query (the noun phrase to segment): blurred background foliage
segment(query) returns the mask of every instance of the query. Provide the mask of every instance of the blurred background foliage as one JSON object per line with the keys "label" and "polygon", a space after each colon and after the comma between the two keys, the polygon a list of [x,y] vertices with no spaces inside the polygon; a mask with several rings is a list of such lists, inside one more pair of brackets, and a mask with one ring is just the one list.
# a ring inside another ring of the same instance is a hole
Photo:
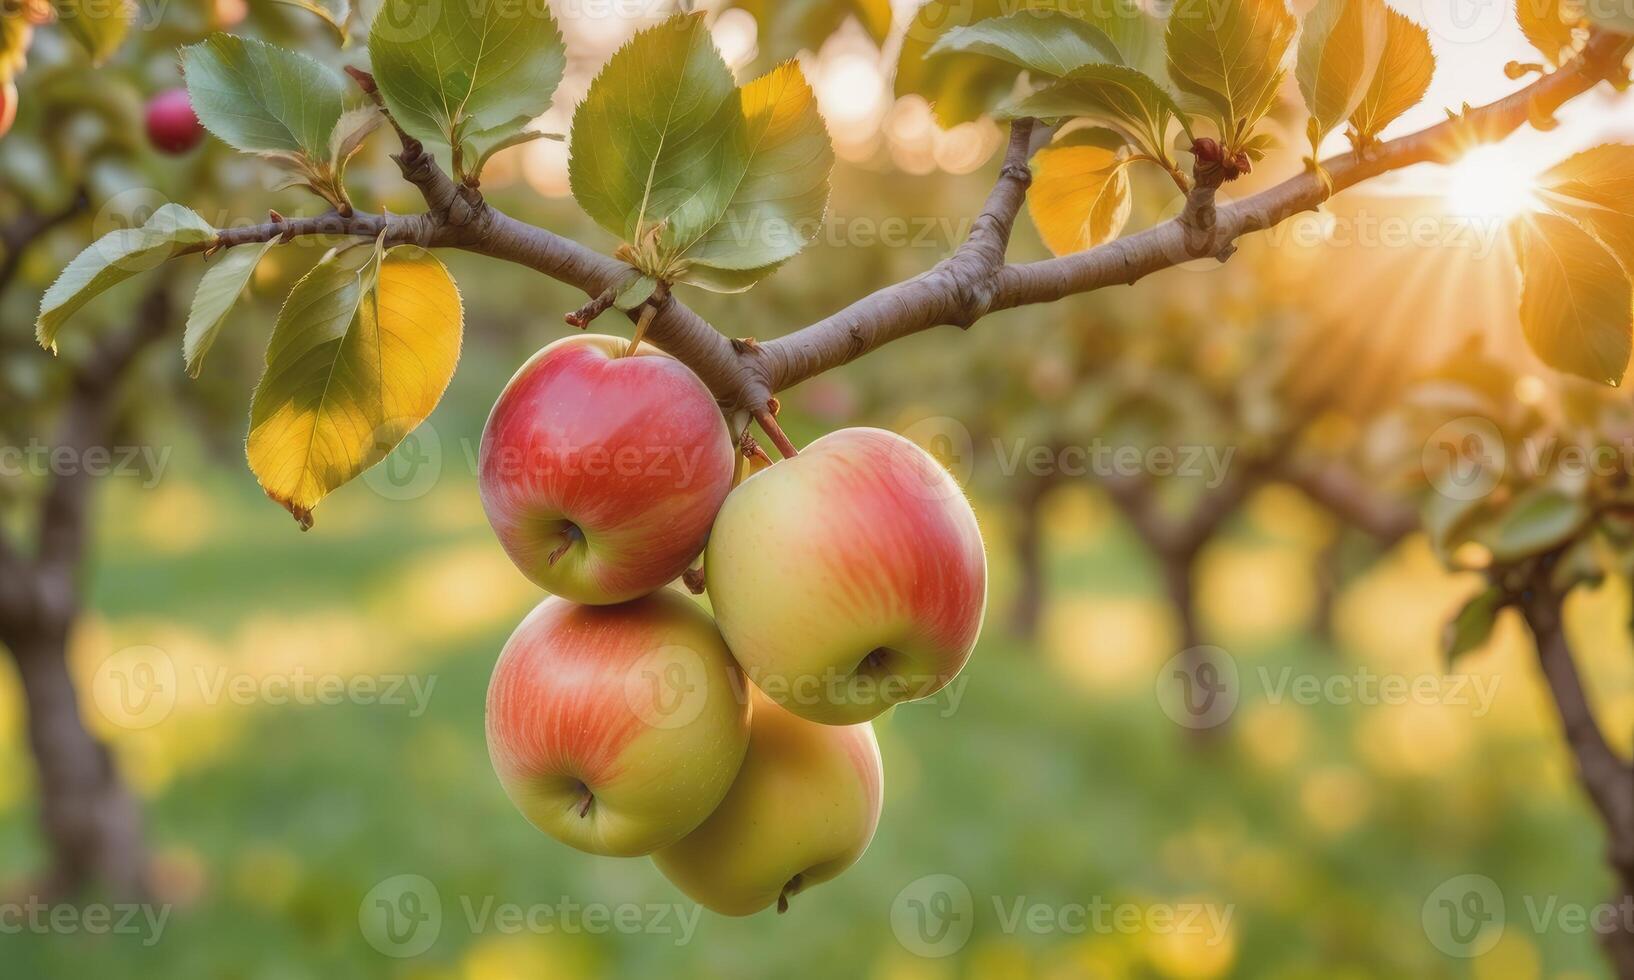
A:
{"label": "blurred background foliage", "polygon": [[[1185,268],[1137,286],[919,335],[787,395],[788,429],[798,443],[840,425],[871,424],[970,446],[964,465],[994,568],[988,627],[957,702],[902,707],[877,724],[887,771],[885,819],[867,856],[844,877],[802,896],[787,917],[704,918],[695,937],[473,932],[457,903],[671,903],[681,898],[644,860],[597,860],[556,845],[524,823],[491,776],[482,734],[482,698],[496,651],[539,594],[514,571],[485,526],[472,470],[486,409],[516,364],[567,329],[560,318],[583,299],[544,278],[466,255],[447,256],[465,298],[468,336],[459,375],[438,413],[377,475],[337,492],[308,536],[259,495],[240,451],[251,390],[279,297],[320,252],[303,246],[272,251],[198,382],[187,382],[175,351],[146,359],[127,399],[122,440],[169,453],[158,473],[103,481],[88,614],[72,640],[87,724],[108,740],[146,808],[158,899],[175,909],[160,942],[80,935],[0,937],[6,976],[561,978],[610,976],[1131,977],[1594,977],[1605,971],[1590,935],[1530,927],[1519,907],[1491,953],[1452,959],[1429,943],[1419,917],[1429,892],[1457,874],[1487,874],[1510,896],[1594,903],[1608,888],[1597,828],[1574,782],[1520,622],[1503,619],[1492,645],[1457,668],[1498,685],[1490,714],[1471,704],[1295,704],[1264,689],[1265,676],[1441,675],[1440,629],[1479,580],[1449,573],[1416,535],[1348,574],[1336,596],[1321,596],[1321,562],[1341,528],[1300,492],[1273,479],[1255,489],[1198,558],[1195,605],[1201,631],[1235,658],[1245,682],[1232,723],[1204,743],[1161,712],[1153,689],[1181,634],[1152,557],[1095,480],[1065,478],[1029,494],[999,452],[1032,445],[1209,446],[1261,458],[1285,445],[1351,460],[1384,491],[1399,489],[1382,461],[1423,446],[1390,426],[1404,390],[1477,337],[1521,378],[1502,396],[1547,403],[1571,387],[1528,361],[1514,327],[1514,260],[1502,249],[1336,245],[1333,224],[1423,211],[1410,187],[1349,196],[1293,233],[1253,241],[1225,267]],[[87,196],[92,206],[31,249],[0,305],[0,435],[9,445],[48,440],[59,370],[29,337],[39,291],[90,238],[177,199],[219,226],[312,207],[295,192],[268,193],[268,169],[213,142],[179,160],[154,154],[139,133],[142,101],[180,82],[172,49],[218,27],[243,29],[337,62],[357,60],[303,10],[262,0],[172,0],[95,72],[63,32],[41,27],[20,80],[22,115],[0,146],[0,222]],[[830,226],[817,244],[748,296],[686,298],[730,335],[773,337],[945,256],[987,188],[1001,132],[985,121],[939,133],[922,101],[887,99],[876,30],[811,4],[789,4],[808,60],[841,152]],[[222,669],[241,676],[416,674],[437,684],[423,716],[383,704],[316,707],[210,703],[192,677]],[[1006,933],[992,902],[1212,903],[1234,911],[1224,935]],[[1607,731],[1634,730],[1634,654],[1626,627],[1629,583],[1616,577],[1569,608]],[[613,245],[566,197],[564,149],[541,142],[498,158],[484,188],[500,207],[600,248]],[[20,887],[41,862],[20,693],[0,665],[0,880]],[[427,876],[445,898],[443,932],[423,957],[392,961],[368,946],[358,928],[359,902],[378,882],[401,873]],[[110,654],[136,645],[163,649],[185,679],[175,712],[152,729],[121,729],[96,709],[96,671]],[[890,911],[902,889],[930,873],[959,877],[975,896],[976,931],[955,957],[922,959],[893,935]],[[561,131],[591,72],[632,24],[561,12],[575,66],[544,128]],[[355,199],[406,213],[417,206],[376,139],[353,170]],[[134,283],[94,304],[64,342],[64,360],[131,312]],[[1031,625],[1010,615],[1028,575],[1017,544],[1034,522],[1041,597]],[[758,62],[753,19],[740,11],[717,20],[717,37],[742,66]],[[1144,182],[1134,228],[1175,213],[1174,189]],[[12,525],[36,487],[8,476],[0,489]],[[1157,488],[1178,511],[1209,489],[1177,479]],[[1015,255],[1046,254],[1024,222]],[[198,264],[166,271],[185,295]],[[1263,166],[1273,176],[1297,165],[1297,152]]]}

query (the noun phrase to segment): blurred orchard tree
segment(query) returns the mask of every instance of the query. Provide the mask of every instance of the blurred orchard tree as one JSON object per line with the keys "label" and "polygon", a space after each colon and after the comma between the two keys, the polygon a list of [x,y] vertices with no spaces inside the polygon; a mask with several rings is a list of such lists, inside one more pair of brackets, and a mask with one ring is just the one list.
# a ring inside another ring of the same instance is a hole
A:
{"label": "blurred orchard tree", "polygon": [[[1559,107],[1605,84],[1627,88],[1631,25],[1601,11],[1522,3],[1521,24],[1542,60],[1508,67],[1520,90],[1421,130],[1386,139],[1385,129],[1426,96],[1435,67],[1426,31],[1378,0],[1322,0],[1298,17],[1274,0],[1179,0],[1163,21],[1127,4],[930,2],[905,24],[877,4],[754,4],[767,59],[816,47],[847,16],[897,52],[896,94],[924,98],[944,127],[990,116],[1011,125],[993,187],[962,242],[937,264],[777,338],[729,337],[693,310],[683,289],[729,294],[750,289],[812,243],[825,213],[834,147],[799,62],[779,63],[744,83],[719,54],[705,14],[681,12],[640,32],[603,67],[563,133],[533,125],[549,108],[570,54],[545,6],[426,5],[387,0],[370,22],[329,4],[298,4],[332,25],[332,40],[206,33],[217,7],[179,38],[193,108],[207,129],[315,205],[255,223],[211,219],[211,187],[234,169],[210,155],[174,195],[140,227],[107,234],[72,261],[41,299],[35,338],[77,370],[54,398],[70,447],[111,439],[115,384],[165,322],[162,292],[130,334],[97,352],[67,320],[97,294],[155,264],[211,261],[193,301],[183,351],[195,372],[260,261],[301,238],[331,245],[278,315],[251,413],[248,462],[269,495],[308,528],[323,497],[385,457],[436,406],[453,372],[464,316],[452,278],[433,250],[459,250],[510,263],[583,290],[589,301],[568,320],[581,327],[617,309],[643,338],[685,363],[710,389],[747,453],[760,455],[751,424],[785,457],[799,452],[778,421],[779,394],[909,335],[943,325],[968,329],[1004,310],[1067,302],[1183,265],[1231,260],[1242,244],[1355,186],[1419,163],[1450,163],[1527,125],[1547,132]],[[1373,524],[1334,487],[1332,467],[1356,462],[1309,431],[1331,403],[1351,346],[1286,344],[1274,304],[1252,295],[1258,322],[1224,372],[1199,362],[1232,319],[1218,309],[1153,337],[1149,309],[1036,345],[1008,383],[1004,413],[1045,444],[1098,431],[1140,443],[1184,417],[1203,417],[1252,458],[1224,489],[1112,485],[1109,490],[1173,573],[1169,591],[1184,610],[1195,555],[1261,476],[1301,484],[1347,520],[1392,541],[1401,521]],[[1448,627],[1449,657],[1479,648],[1501,608],[1518,608],[1531,629],[1585,787],[1605,821],[1618,896],[1634,895],[1634,774],[1594,722],[1561,621],[1567,596],[1629,561],[1634,503],[1627,473],[1582,479],[1562,467],[1503,468],[1478,495],[1463,490],[1490,470],[1493,438],[1449,440],[1444,468],[1417,462],[1402,492],[1423,504],[1422,527],[1451,566],[1481,570],[1488,584]],[[1609,144],[1566,159],[1539,180],[1537,206],[1512,224],[1525,287],[1518,320],[1535,357],[1568,377],[1555,401],[1514,403],[1515,377],[1467,352],[1425,380],[1429,409],[1392,420],[1436,445],[1446,406],[1478,404],[1506,422],[1499,443],[1549,437],[1595,448],[1625,437],[1626,408],[1611,390],[1627,373],[1634,311],[1634,148]],[[83,550],[85,481],[49,481],[41,492],[33,553],[11,547],[15,583],[8,647],[53,681],[34,707],[73,703],[61,657]],[[101,760],[94,786],[49,787],[57,736],[34,722],[52,830],[71,885],[100,877],[130,884],[136,819],[104,753],[79,730],[62,737]],[[609,256],[502,210],[485,197],[481,176],[507,150],[545,138],[569,142],[569,186],[581,209],[620,243]],[[425,209],[405,215],[353,198],[346,165],[369,140],[388,140]],[[101,193],[58,164],[49,183],[69,178],[56,204],[16,203],[14,256],[37,228]],[[120,30],[62,4],[61,22],[117,75],[147,62],[115,51]],[[1126,235],[1138,187],[1181,193],[1179,212]],[[1010,262],[1010,235],[1025,205],[1054,259]],[[1620,976],[1634,976],[1634,933],[1605,937]],[[358,370],[359,349],[388,335],[402,346],[368,371]],[[369,382],[307,398],[314,377],[338,370]],[[948,354],[979,364],[982,328]],[[1293,122],[1277,99],[1290,75],[1299,94]],[[126,800],[82,812],[79,793]],[[1228,203],[1220,190],[1241,181],[1256,190]],[[666,93],[687,111],[662,112],[652,93]],[[1349,147],[1321,158],[1336,133]],[[1042,419],[1029,401],[1062,408]],[[1357,408],[1371,424],[1384,403]]]}

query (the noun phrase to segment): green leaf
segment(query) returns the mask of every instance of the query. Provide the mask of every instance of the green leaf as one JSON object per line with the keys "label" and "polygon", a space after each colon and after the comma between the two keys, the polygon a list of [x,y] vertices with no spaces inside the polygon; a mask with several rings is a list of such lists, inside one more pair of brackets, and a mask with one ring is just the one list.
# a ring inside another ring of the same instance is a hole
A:
{"label": "green leaf", "polygon": [[803,50],[815,51],[851,17],[855,17],[876,44],[883,46],[888,38],[892,22],[891,0],[737,0],[726,6],[745,10],[754,16],[759,28],[759,48],[762,62],[789,59]]}
{"label": "green leaf", "polygon": [[826,206],[833,153],[812,92],[796,64],[787,63],[739,91],[699,15],[683,15],[637,35],[608,62],[575,115],[569,171],[574,196],[589,215],[628,244],[620,255],[652,277],[730,291],[742,290],[800,251],[817,231]]}
{"label": "green leaf", "polygon": [[1500,516],[1492,530],[1489,546],[1496,564],[1508,564],[1549,551],[1571,540],[1587,525],[1592,516],[1592,510],[1586,502],[1552,487],[1538,485],[1519,495]]}
{"label": "green leaf", "polygon": [[[756,272],[757,278],[798,253],[815,237],[826,209],[834,153],[813,93],[797,64],[790,62],[744,87],[740,92],[741,115],[735,122],[727,166],[713,175],[701,196],[726,202],[718,217],[693,222],[669,221],[664,238],[665,249],[695,269],[700,266],[735,273]],[[695,284],[709,288],[710,279],[700,278]]]}
{"label": "green leaf", "polygon": [[1489,501],[1485,496],[1464,497],[1437,493],[1429,496],[1424,504],[1422,515],[1425,531],[1434,552],[1444,562],[1449,562],[1458,545],[1467,540],[1470,530],[1485,511]]}
{"label": "green leaf", "polygon": [[44,295],[36,327],[36,337],[41,346],[56,353],[58,332],[67,318],[100,293],[142,272],[154,268],[175,255],[181,249],[211,242],[218,233],[192,210],[173,204],[166,204],[157,210],[142,227],[112,231],[82,251],[64,270]]}
{"label": "green leaf", "polygon": [[1634,35],[1634,11],[1627,3],[1614,0],[1589,0],[1581,5],[1588,20],[1597,27],[1610,32],[1623,35]]}
{"label": "green leaf", "polygon": [[996,58],[1043,76],[1061,77],[1084,65],[1094,63],[1122,63],[1122,56],[1112,39],[1100,28],[1078,17],[1057,11],[1024,10],[1009,15],[954,28],[938,38],[926,54],[932,58],[949,54],[973,54]]}
{"label": "green leaf", "polygon": [[1296,75],[1301,94],[1315,124],[1311,138],[1313,157],[1323,137],[1349,118],[1368,92],[1384,52],[1388,28],[1383,0],[1320,0],[1305,18],[1299,42]]}
{"label": "green leaf", "polygon": [[116,51],[127,35],[134,5],[110,0],[51,0],[58,23],[84,47],[96,64],[102,63]]}
{"label": "green leaf", "polygon": [[1351,115],[1351,124],[1363,140],[1372,140],[1390,123],[1422,100],[1432,80],[1436,64],[1426,30],[1391,8],[1386,7],[1386,39],[1381,59],[1362,99]]}
{"label": "green leaf", "polygon": [[1029,211],[1042,238],[1054,254],[1061,255],[1092,248],[1118,237],[1132,212],[1132,199],[1127,169],[1128,164],[1094,132],[1079,131],[1038,152],[1033,160],[1034,180],[1028,199]]}
{"label": "green leaf", "polygon": [[346,111],[337,121],[331,133],[328,158],[335,171],[337,181],[344,178],[345,169],[350,160],[361,148],[367,137],[384,124],[385,116],[373,105],[354,108]]}
{"label": "green leaf", "polygon": [[266,355],[267,369],[253,396],[247,453],[250,465],[268,495],[291,512],[304,529],[311,526],[313,508],[328,494],[384,458],[435,409],[451,378],[459,355],[463,320],[459,292],[444,266],[430,253],[415,246],[399,246],[383,253],[378,246],[359,245],[327,256],[295,286],[279,314]]}
{"label": "green leaf", "polygon": [[229,250],[206,272],[199,282],[184,331],[183,352],[187,373],[196,379],[200,374],[203,359],[215,341],[229,313],[240,297],[262,257],[279,242],[276,238],[263,243],[243,245]]}
{"label": "green leaf", "polygon": [[274,1],[296,7],[309,12],[321,19],[334,31],[343,45],[350,39],[347,24],[351,9],[350,0],[276,0]]}
{"label": "green leaf", "polygon": [[676,18],[640,32],[610,58],[576,111],[572,127],[569,172],[572,191],[581,208],[603,227],[627,242],[636,242],[649,227],[668,221],[691,227],[719,214],[723,203],[702,191],[714,185],[739,113],[737,91],[730,71],[714,46],[700,13]]}
{"label": "green leaf", "polygon": [[953,30],[1017,12],[1058,10],[1090,23],[1110,37],[1126,64],[1145,68],[1157,49],[1157,22],[1142,11],[1136,0],[934,0],[920,7],[909,25],[898,58],[895,89],[897,96],[920,95],[932,103],[938,123],[946,128],[973,120],[995,108],[1012,94],[1020,69],[1013,64],[974,54],[948,54],[928,59],[927,54],[943,35]]}
{"label": "green leaf", "polygon": [[1634,328],[1634,287],[1618,260],[1598,241],[1566,219],[1550,214],[1535,214],[1524,220],[1519,229],[1524,286],[1520,314],[1527,342],[1542,361],[1557,370],[1613,386],[1619,385],[1628,365]]}
{"label": "green leaf", "polygon": [[1444,630],[1442,643],[1444,656],[1449,666],[1462,656],[1483,646],[1488,642],[1496,623],[1497,616],[1506,603],[1505,593],[1496,585],[1487,588],[1470,599]]}
{"label": "green leaf", "polygon": [[614,300],[614,308],[626,311],[633,310],[645,304],[656,292],[659,284],[657,280],[651,277],[637,274],[630,281],[617,295]]}
{"label": "green leaf", "polygon": [[1028,97],[1000,109],[998,116],[1010,118],[1030,116],[1047,119],[1087,119],[1110,125],[1123,133],[1145,153],[1161,161],[1168,161],[1168,132],[1171,122],[1177,119],[1189,133],[1189,123],[1170,94],[1154,80],[1135,69],[1113,65],[1087,65]]}
{"label": "green leaf", "polygon": [[1284,73],[1282,63],[1297,26],[1281,0],[1176,0],[1169,19],[1166,37],[1169,74],[1176,85],[1209,109],[1228,152],[1235,152],[1272,105]]}
{"label": "green leaf", "polygon": [[455,148],[458,176],[468,175],[463,163],[487,158],[500,145],[514,138],[549,107],[566,68],[566,49],[547,3],[458,2],[427,3],[416,0],[385,0],[370,30],[369,49],[375,79],[392,117],[409,133],[427,143]]}
{"label": "green leaf", "polygon": [[1596,546],[1595,535],[1580,535],[1559,557],[1550,571],[1550,588],[1558,594],[1565,595],[1580,586],[1597,588],[1604,583],[1606,570]]}
{"label": "green leaf", "polygon": [[1558,66],[1570,59],[1578,45],[1572,25],[1583,18],[1582,0],[1516,0],[1516,18],[1523,35],[1540,53],[1549,66]]}
{"label": "green leaf", "polygon": [[316,163],[327,160],[331,135],[343,111],[344,82],[339,75],[312,58],[253,39],[217,33],[199,43],[182,49],[181,58],[190,98],[200,122],[225,143],[245,152],[299,154]]}

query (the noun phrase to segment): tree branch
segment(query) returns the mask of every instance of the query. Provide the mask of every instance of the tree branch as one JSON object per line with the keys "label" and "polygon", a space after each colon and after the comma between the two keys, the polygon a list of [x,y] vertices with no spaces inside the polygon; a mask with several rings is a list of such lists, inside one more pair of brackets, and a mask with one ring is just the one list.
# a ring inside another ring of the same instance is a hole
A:
{"label": "tree branch", "polygon": [[[927,272],[877,292],[814,324],[757,345],[738,347],[672,295],[660,303],[646,339],[684,362],[707,384],[727,413],[766,409],[772,395],[898,339],[942,324],[968,327],[992,312],[1045,303],[1140,278],[1203,256],[1227,257],[1240,236],[1269,228],[1298,213],[1318,207],[1330,194],[1320,178],[1308,171],[1237,203],[1217,208],[1205,189],[1180,218],[1078,254],[1018,265],[1005,265],[1004,252],[1031,179],[1027,162],[1043,131],[1030,120],[1016,121],[998,181],[967,240],[948,258]],[[387,243],[456,248],[520,264],[597,297],[630,277],[631,266],[491,208],[472,187],[454,184],[410,138],[399,160],[406,178],[420,188],[431,210],[421,215],[330,214],[223,231],[211,248],[310,235],[374,238],[384,233]],[[1580,95],[1617,70],[1634,46],[1634,39],[1596,32],[1577,59],[1508,97],[1423,131],[1321,162],[1335,192],[1416,163],[1452,160],[1476,142],[1495,142]],[[1213,215],[1209,234],[1197,234],[1206,212]]]}
{"label": "tree branch", "polygon": [[0,242],[5,248],[4,258],[0,260],[0,290],[4,290],[15,278],[24,255],[33,244],[50,231],[65,224],[89,209],[89,198],[85,188],[79,187],[66,207],[44,215],[31,209],[24,213],[15,224],[0,231]]}
{"label": "tree branch", "polygon": [[1419,516],[1415,509],[1404,502],[1377,492],[1363,483],[1347,466],[1338,462],[1316,463],[1305,461],[1289,461],[1280,468],[1279,475],[1315,503],[1343,522],[1364,532],[1387,549],[1419,528]]}
{"label": "tree branch", "polygon": [[[1212,254],[1218,256],[1239,236],[1268,229],[1296,214],[1316,208],[1330,196],[1318,175],[1307,171],[1269,189],[1216,211],[1216,234],[1208,236],[1209,249],[1199,252],[1187,246],[1197,238],[1179,218],[1082,253],[1007,268],[1002,272],[997,310],[1047,302],[1117,284],[1131,284],[1154,272]],[[1426,162],[1451,162],[1474,144],[1500,141],[1529,122],[1535,111],[1547,116],[1608,77],[1627,57],[1634,39],[1597,32],[1577,59],[1510,96],[1424,130],[1375,146],[1367,154],[1345,153],[1321,162],[1336,192],[1391,171]]]}
{"label": "tree branch", "polygon": [[1611,842],[1613,863],[1624,870],[1634,867],[1634,769],[1622,761],[1606,740],[1586,693],[1563,624],[1563,597],[1550,588],[1546,564],[1520,598],[1520,609],[1536,641],[1539,662],[1563,726],[1566,741],[1576,761],[1580,781],[1605,822]]}
{"label": "tree branch", "polygon": [[[1320,179],[1308,171],[1247,199],[1214,211],[1214,234],[1198,236],[1192,225],[1179,218],[1083,252],[1059,258],[1001,268],[979,304],[964,301],[965,286],[923,278],[884,291],[828,319],[762,345],[773,389],[780,391],[895,339],[950,322],[966,326],[988,313],[1057,300],[1113,285],[1131,284],[1148,275],[1203,256],[1227,253],[1236,237],[1269,228],[1298,213],[1315,208],[1329,196]],[[1531,120],[1534,106],[1548,114],[1605,79],[1628,55],[1634,39],[1597,32],[1577,60],[1506,98],[1420,132],[1378,145],[1363,157],[1349,152],[1322,162],[1337,191],[1415,163],[1454,160],[1474,142],[1499,141]],[[1195,245],[1202,238],[1208,247],[1200,252]],[[901,302],[880,301],[879,297],[899,298]],[[1187,212],[1202,210],[1199,202]]]}

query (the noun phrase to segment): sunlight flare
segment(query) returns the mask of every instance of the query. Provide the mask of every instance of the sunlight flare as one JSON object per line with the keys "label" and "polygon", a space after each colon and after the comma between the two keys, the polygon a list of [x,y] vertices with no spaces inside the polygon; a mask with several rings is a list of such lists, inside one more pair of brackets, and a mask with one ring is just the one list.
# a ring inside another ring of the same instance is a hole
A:
{"label": "sunlight flare", "polygon": [[1510,218],[1529,210],[1535,203],[1535,171],[1513,152],[1496,144],[1474,148],[1449,169],[1446,193],[1448,207],[1456,214],[1469,217]]}

